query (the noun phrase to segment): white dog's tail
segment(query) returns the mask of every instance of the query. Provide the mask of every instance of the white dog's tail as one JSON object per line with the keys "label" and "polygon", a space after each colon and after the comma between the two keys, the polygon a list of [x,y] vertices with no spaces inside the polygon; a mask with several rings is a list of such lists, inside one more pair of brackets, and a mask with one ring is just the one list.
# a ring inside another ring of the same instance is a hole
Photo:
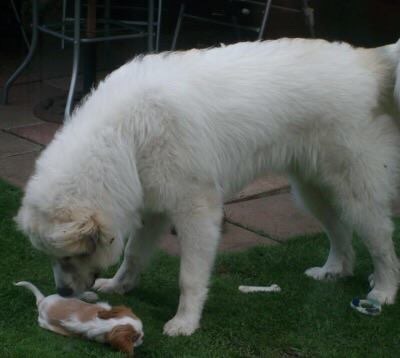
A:
{"label": "white dog's tail", "polygon": [[44,295],[40,292],[38,288],[32,284],[26,281],[21,281],[13,284],[16,286],[20,286],[24,287],[28,289],[33,293],[36,298],[36,303],[38,306],[43,299],[44,299]]}

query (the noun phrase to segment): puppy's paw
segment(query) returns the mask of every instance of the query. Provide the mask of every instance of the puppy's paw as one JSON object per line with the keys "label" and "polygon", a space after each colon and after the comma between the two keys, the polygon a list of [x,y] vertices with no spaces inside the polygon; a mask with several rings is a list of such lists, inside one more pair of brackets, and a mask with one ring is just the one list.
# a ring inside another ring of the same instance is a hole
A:
{"label": "puppy's paw", "polygon": [[184,336],[188,336],[192,335],[199,326],[199,323],[197,322],[185,319],[183,318],[175,317],[169,321],[164,325],[164,329],[163,332],[165,335],[172,336],[178,336],[182,335]]}
{"label": "puppy's paw", "polygon": [[113,279],[114,278],[110,279],[99,278],[98,280],[97,278],[92,288],[97,291],[99,292],[106,293],[114,293],[123,294],[126,292],[121,284],[117,282]]}
{"label": "puppy's paw", "polygon": [[351,273],[346,273],[342,268],[338,267],[331,267],[327,268],[324,266],[322,267],[313,267],[306,270],[305,273],[308,276],[316,280],[332,280],[336,279],[340,277],[343,277],[351,275]]}
{"label": "puppy's paw", "polygon": [[89,303],[96,302],[99,298],[99,297],[95,292],[89,291],[85,291],[78,297],[82,300],[86,302],[91,302]]}
{"label": "puppy's paw", "polygon": [[380,290],[374,288],[375,289],[372,289],[367,296],[368,299],[376,300],[382,304],[393,304],[395,303],[396,293],[396,289]]}

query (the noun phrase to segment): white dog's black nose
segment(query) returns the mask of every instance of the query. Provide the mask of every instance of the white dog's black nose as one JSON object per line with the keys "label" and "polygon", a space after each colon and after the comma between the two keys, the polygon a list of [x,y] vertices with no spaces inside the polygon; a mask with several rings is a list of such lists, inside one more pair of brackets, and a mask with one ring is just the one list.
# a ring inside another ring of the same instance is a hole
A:
{"label": "white dog's black nose", "polygon": [[59,287],[61,288],[57,288],[57,293],[61,296],[65,297],[67,296],[71,296],[73,294],[73,290],[71,288],[67,287]]}

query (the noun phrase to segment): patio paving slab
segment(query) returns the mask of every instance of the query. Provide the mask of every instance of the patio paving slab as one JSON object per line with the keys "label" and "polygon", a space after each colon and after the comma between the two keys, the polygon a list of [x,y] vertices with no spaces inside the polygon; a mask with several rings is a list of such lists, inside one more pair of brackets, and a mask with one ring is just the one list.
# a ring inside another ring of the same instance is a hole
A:
{"label": "patio paving slab", "polygon": [[23,139],[17,137],[17,136],[7,133],[3,131],[0,131],[0,158],[3,158],[20,154],[38,151],[42,148],[38,145]]}
{"label": "patio paving slab", "polygon": [[48,122],[42,122],[42,123],[19,127],[8,130],[10,132],[19,136],[27,139],[34,142],[42,145],[46,145],[50,143],[60,126],[59,124]]}
{"label": "patio paving slab", "polygon": [[42,123],[42,121],[35,116],[30,108],[26,108],[21,106],[13,105],[0,105],[0,129],[6,129],[24,126],[27,125]]}
{"label": "patio paving slab", "polygon": [[[218,252],[231,252],[242,251],[248,248],[256,246],[266,246],[279,244],[278,242],[267,238],[229,223],[225,223],[224,232],[220,242]],[[180,252],[178,237],[171,234],[163,236],[158,246],[164,251],[173,256],[178,256]]]}
{"label": "patio paving slab", "polygon": [[256,197],[260,194],[265,193],[271,192],[284,189],[289,188],[289,183],[287,178],[273,174],[268,174],[256,180],[241,191],[231,200],[231,202],[240,201],[250,199]]}
{"label": "patio paving slab", "polygon": [[400,217],[400,199],[399,197],[395,199],[392,206],[392,215],[395,217]]}
{"label": "patio paving slab", "polygon": [[0,177],[5,180],[18,187],[23,188],[28,180],[32,173],[34,168],[34,164],[40,152],[37,151],[24,154],[6,157],[0,159]]}
{"label": "patio paving slab", "polygon": [[258,199],[231,204],[225,206],[225,216],[229,222],[236,223],[254,232],[261,233],[273,239],[283,242],[295,236],[307,234],[313,234],[323,231],[320,225],[314,218],[295,207],[294,203],[289,193],[284,193],[270,196]]}

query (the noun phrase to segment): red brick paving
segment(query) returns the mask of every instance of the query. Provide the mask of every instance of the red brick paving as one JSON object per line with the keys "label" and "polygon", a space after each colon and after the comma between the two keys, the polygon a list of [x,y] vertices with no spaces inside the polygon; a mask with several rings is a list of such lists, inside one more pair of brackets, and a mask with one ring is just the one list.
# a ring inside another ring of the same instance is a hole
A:
{"label": "red brick paving", "polygon": [[[279,244],[278,242],[231,224],[225,223],[224,231],[219,246],[219,252],[232,252],[241,251],[254,246],[266,246]],[[168,234],[161,239],[159,247],[171,255],[178,256],[180,253],[178,237],[174,235]]]}
{"label": "red brick paving", "polygon": [[313,234],[321,231],[321,227],[315,219],[296,208],[289,193],[285,193],[258,199],[231,204],[225,206],[225,213],[226,217],[229,222],[237,223],[255,232],[260,232],[274,239],[284,241],[292,237],[304,234]]}
{"label": "red brick paving", "polygon": [[35,161],[40,152],[32,152],[30,153],[22,154],[8,157],[0,159],[0,177],[7,180],[7,181],[16,186],[22,188],[25,186],[27,181],[33,172]]}
{"label": "red brick paving", "polygon": [[271,174],[269,174],[258,179],[238,193],[232,201],[243,200],[247,198],[256,196],[260,194],[267,193],[272,191],[276,191],[280,189],[288,188],[289,186],[288,180],[284,177]]}
{"label": "red brick paving", "polygon": [[25,138],[33,142],[38,143],[42,145],[47,145],[53,139],[54,135],[61,125],[49,122],[45,122],[36,124],[10,129],[7,131],[20,137]]}
{"label": "red brick paving", "polygon": [[0,130],[0,158],[4,158],[10,156],[16,155],[18,154],[32,152],[40,150],[42,148],[38,145],[34,144],[10,134]]}

